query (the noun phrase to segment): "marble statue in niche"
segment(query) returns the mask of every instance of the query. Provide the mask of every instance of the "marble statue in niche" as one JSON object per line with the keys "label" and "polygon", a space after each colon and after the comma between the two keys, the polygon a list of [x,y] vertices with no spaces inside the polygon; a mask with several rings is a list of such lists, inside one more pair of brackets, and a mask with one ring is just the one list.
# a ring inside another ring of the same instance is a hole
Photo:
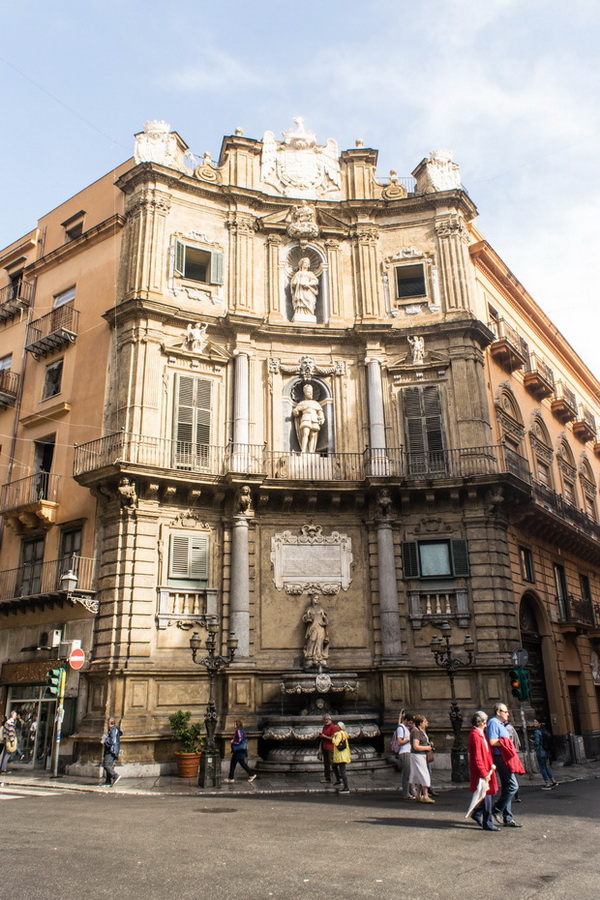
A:
{"label": "marble statue in niche", "polygon": [[317,322],[315,312],[319,289],[319,279],[310,268],[310,259],[304,255],[299,261],[298,267],[290,282],[290,287],[294,311],[293,322]]}
{"label": "marble statue in niche", "polygon": [[412,336],[408,335],[407,340],[411,348],[411,360],[413,364],[422,364],[424,360],[425,350],[424,338],[418,335]]}
{"label": "marble statue in niche", "polygon": [[188,323],[185,338],[185,348],[190,351],[198,353],[202,352],[206,343],[206,338],[207,324],[196,322],[194,323]]}
{"label": "marble statue in niche", "polygon": [[325,421],[325,417],[322,406],[314,397],[313,385],[309,382],[305,382],[302,388],[303,399],[296,404],[292,411],[295,422],[296,432],[301,453],[315,453],[321,429]]}
{"label": "marble statue in niche", "polygon": [[303,652],[305,667],[310,668],[324,665],[329,657],[328,615],[318,601],[318,592],[309,592],[310,603],[303,615],[303,622],[307,625],[305,633],[305,642]]}

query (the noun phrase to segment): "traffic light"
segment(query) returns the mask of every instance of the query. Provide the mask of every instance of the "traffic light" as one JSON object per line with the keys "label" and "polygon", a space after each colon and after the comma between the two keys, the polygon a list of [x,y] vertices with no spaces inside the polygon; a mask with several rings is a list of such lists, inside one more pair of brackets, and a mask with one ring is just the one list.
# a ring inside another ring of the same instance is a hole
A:
{"label": "traffic light", "polygon": [[530,693],[528,673],[524,668],[517,667],[510,670],[510,679],[512,695],[522,701],[527,699]]}
{"label": "traffic light", "polygon": [[55,669],[51,669],[46,672],[47,691],[54,696],[58,696],[60,689],[60,685],[62,673],[62,669],[59,668]]}

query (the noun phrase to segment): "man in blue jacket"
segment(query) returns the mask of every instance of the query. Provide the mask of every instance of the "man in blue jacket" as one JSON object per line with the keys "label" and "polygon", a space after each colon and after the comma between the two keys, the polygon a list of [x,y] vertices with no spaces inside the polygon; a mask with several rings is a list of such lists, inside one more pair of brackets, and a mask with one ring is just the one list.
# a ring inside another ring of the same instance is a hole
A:
{"label": "man in blue jacket", "polygon": [[105,781],[102,787],[112,787],[122,776],[116,773],[114,767],[117,759],[120,753],[120,739],[122,732],[115,722],[115,719],[111,717],[108,721],[108,731],[103,737],[102,741],[104,749],[103,765],[105,772]]}

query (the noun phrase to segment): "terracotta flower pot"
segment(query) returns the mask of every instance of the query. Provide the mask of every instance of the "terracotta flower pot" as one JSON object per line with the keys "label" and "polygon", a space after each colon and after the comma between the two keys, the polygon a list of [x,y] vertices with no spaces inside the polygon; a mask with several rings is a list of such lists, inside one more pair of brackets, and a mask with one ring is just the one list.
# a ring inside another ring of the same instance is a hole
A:
{"label": "terracotta flower pot", "polygon": [[177,765],[177,772],[179,777],[186,778],[190,778],[197,777],[198,773],[201,756],[201,753],[189,753],[177,752],[175,754]]}

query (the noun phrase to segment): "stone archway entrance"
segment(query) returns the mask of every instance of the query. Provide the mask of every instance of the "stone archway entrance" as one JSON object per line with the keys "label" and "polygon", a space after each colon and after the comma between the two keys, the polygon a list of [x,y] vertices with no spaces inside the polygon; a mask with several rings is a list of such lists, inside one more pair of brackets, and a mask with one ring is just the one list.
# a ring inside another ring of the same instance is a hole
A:
{"label": "stone archway entrance", "polygon": [[519,621],[522,645],[529,655],[528,669],[531,688],[531,698],[530,703],[538,717],[550,725],[550,708],[547,691],[542,648],[542,638],[537,615],[535,599],[526,593],[521,600],[519,615]]}

